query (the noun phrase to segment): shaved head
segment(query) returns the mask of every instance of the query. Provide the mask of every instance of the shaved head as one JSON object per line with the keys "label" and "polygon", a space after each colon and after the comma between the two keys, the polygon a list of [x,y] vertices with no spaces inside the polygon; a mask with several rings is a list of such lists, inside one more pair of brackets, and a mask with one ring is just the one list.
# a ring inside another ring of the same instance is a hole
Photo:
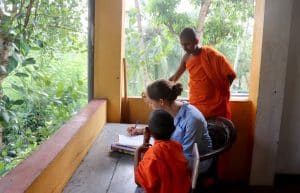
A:
{"label": "shaved head", "polygon": [[197,39],[196,32],[191,28],[184,28],[180,34],[180,39],[184,39],[195,40]]}

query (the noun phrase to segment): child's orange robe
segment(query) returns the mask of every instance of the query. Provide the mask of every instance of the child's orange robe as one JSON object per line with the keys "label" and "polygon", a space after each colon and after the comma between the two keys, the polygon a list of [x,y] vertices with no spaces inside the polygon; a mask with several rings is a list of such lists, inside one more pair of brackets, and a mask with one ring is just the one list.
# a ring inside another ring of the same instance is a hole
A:
{"label": "child's orange robe", "polygon": [[222,116],[231,119],[231,114],[229,105],[230,91],[230,83],[228,77],[229,75],[234,79],[236,75],[229,63],[223,55],[217,51],[210,47],[203,46],[199,54],[191,57],[186,63],[186,67],[189,72],[189,102],[193,105],[197,107],[204,115],[207,118],[218,116]]}
{"label": "child's orange robe", "polygon": [[187,162],[184,156],[182,146],[178,142],[170,140],[164,141],[160,140],[156,140],[154,144],[145,154],[143,158],[139,163],[135,171],[135,178],[137,183],[142,186],[142,187],[146,193],[187,193],[191,190],[190,172],[187,165]]}

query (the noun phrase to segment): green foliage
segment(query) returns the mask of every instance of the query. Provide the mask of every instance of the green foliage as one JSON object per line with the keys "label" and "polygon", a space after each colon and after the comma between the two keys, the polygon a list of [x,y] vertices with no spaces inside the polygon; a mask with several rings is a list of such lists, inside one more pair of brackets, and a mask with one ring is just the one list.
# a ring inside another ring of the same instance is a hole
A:
{"label": "green foliage", "polygon": [[[150,18],[146,21],[149,21],[148,26],[143,29],[144,34],[139,34],[135,26],[137,21],[136,17],[138,13],[135,8],[128,10],[128,25],[125,29],[126,37],[126,49],[127,71],[129,95],[140,95],[147,83],[144,76],[140,76],[146,72],[142,69],[147,69],[147,76],[151,80],[167,77],[175,71],[175,66],[180,59],[182,51],[179,44],[176,36],[172,34],[168,27],[169,26],[160,25],[164,20],[170,18],[166,16],[160,20],[149,19],[155,17],[154,14],[160,14],[159,11],[163,11],[166,6],[170,10],[175,9],[173,1],[156,1],[158,4],[153,1],[149,1],[149,4],[146,4],[145,10],[149,10],[149,12],[143,12],[143,18]],[[179,30],[179,26],[175,24],[169,27]],[[141,47],[137,50],[137,45]],[[156,9],[156,12],[151,11]],[[157,10],[158,7],[161,10]]]}
{"label": "green foliage", "polygon": [[63,51],[84,49],[84,43],[86,38],[83,34],[81,21],[82,13],[86,12],[87,7],[86,2],[74,0],[55,0],[51,1],[45,0],[26,0],[24,1],[4,1],[4,6],[6,9],[7,14],[0,17],[0,33],[5,39],[10,46],[10,54],[8,68],[8,73],[10,72],[25,60],[30,50],[34,50],[45,49],[47,54],[53,56],[56,51],[59,50]]}
{"label": "green foliage", "polygon": [[0,123],[3,128],[3,144],[0,155],[0,177],[13,168],[52,134],[87,102],[86,55],[86,32],[82,27],[82,13],[87,13],[86,1],[70,0],[25,0],[23,1],[5,1],[0,13],[4,10],[4,15],[0,14],[0,36],[9,50],[8,65],[3,65],[0,59],[0,66],[2,71],[8,75],[1,86],[1,90],[4,94],[0,99]]}
{"label": "green foliage", "polygon": [[[214,0],[210,8],[210,12],[206,19],[204,35],[203,39],[203,43],[209,45],[213,46],[223,53],[227,57],[234,67],[237,73],[238,77],[234,82],[231,88],[233,93],[248,93],[248,82],[250,71],[251,58],[252,46],[252,28],[254,16],[254,11],[253,2],[246,0],[237,1],[233,0]],[[234,66],[235,60],[237,60],[236,66]]]}
{"label": "green foliage", "polygon": [[[19,66],[14,72],[9,75],[4,82],[3,89],[10,97],[3,97],[3,104],[5,101],[6,109],[9,109],[8,113],[11,113],[10,119],[6,121],[4,132],[4,141],[5,147],[2,151],[2,155],[0,155],[0,173],[1,171],[1,163],[5,166],[0,175],[5,173],[15,166],[26,157],[40,144],[53,134],[57,129],[86,103],[87,93],[87,85],[86,74],[81,71],[86,70],[82,64],[85,64],[86,53],[82,54],[74,54],[70,53],[60,56],[61,61],[48,59],[51,64]],[[62,64],[68,66],[68,68],[62,67]],[[76,62],[69,59],[73,58]]]}
{"label": "green foliage", "polygon": [[152,18],[151,18],[156,25],[163,25],[167,27],[168,28],[168,32],[174,34],[172,35],[176,35],[179,34],[182,29],[186,26],[196,26],[196,21],[195,19],[191,19],[190,15],[187,13],[183,13],[177,12],[176,8],[180,2],[180,0],[167,1],[155,0],[151,0],[147,6],[146,5],[145,11],[147,11]]}
{"label": "green foliage", "polygon": [[[128,24],[125,29],[126,35],[126,43],[125,48],[128,67],[127,71],[128,89],[128,94],[134,96],[139,95],[146,85],[145,77],[149,77],[150,81],[160,78],[167,78],[171,76],[178,67],[183,52],[178,38],[179,34],[184,27],[190,27],[197,28],[198,18],[201,4],[204,0],[176,0],[172,1],[150,0],[140,4],[142,17],[143,34],[138,33],[137,22],[138,9],[132,8],[127,11]],[[232,64],[238,75],[238,79],[234,81],[232,88],[232,92],[248,92],[249,67],[251,62],[252,30],[254,14],[254,5],[252,0],[212,0],[208,14],[205,19],[203,42],[204,45],[212,45],[226,56]],[[188,76],[185,74],[180,80],[187,89]],[[190,6],[186,5],[190,1]],[[185,11],[184,7],[189,7]],[[147,69],[146,73],[143,69]]]}

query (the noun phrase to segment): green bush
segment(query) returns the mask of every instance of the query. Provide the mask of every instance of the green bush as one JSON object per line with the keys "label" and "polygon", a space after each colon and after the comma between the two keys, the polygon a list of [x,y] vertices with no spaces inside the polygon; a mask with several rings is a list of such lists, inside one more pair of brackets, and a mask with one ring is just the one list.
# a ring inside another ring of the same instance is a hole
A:
{"label": "green bush", "polygon": [[4,107],[8,117],[4,125],[3,137],[4,147],[0,155],[0,175],[4,175],[8,171],[15,167],[21,161],[25,158],[44,141],[50,137],[58,128],[81,108],[87,102],[86,53],[80,53],[78,54],[71,53],[67,54],[59,54],[59,60],[53,60],[48,64],[36,64],[19,67],[4,80],[3,91],[7,94],[3,98],[1,107]]}

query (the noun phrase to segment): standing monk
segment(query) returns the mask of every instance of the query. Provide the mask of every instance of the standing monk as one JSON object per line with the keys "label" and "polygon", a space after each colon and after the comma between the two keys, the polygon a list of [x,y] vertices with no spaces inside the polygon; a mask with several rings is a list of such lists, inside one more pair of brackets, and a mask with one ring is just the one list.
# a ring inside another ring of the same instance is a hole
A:
{"label": "standing monk", "polygon": [[207,46],[199,47],[195,31],[191,28],[184,28],[180,35],[180,41],[182,46],[186,53],[182,58],[180,65],[174,75],[169,78],[170,81],[177,81],[187,68],[189,75],[189,102],[200,110],[204,115],[206,119],[213,117],[220,116],[231,119],[231,115],[229,103],[230,93],[230,86],[236,75],[225,56],[213,48]]}

